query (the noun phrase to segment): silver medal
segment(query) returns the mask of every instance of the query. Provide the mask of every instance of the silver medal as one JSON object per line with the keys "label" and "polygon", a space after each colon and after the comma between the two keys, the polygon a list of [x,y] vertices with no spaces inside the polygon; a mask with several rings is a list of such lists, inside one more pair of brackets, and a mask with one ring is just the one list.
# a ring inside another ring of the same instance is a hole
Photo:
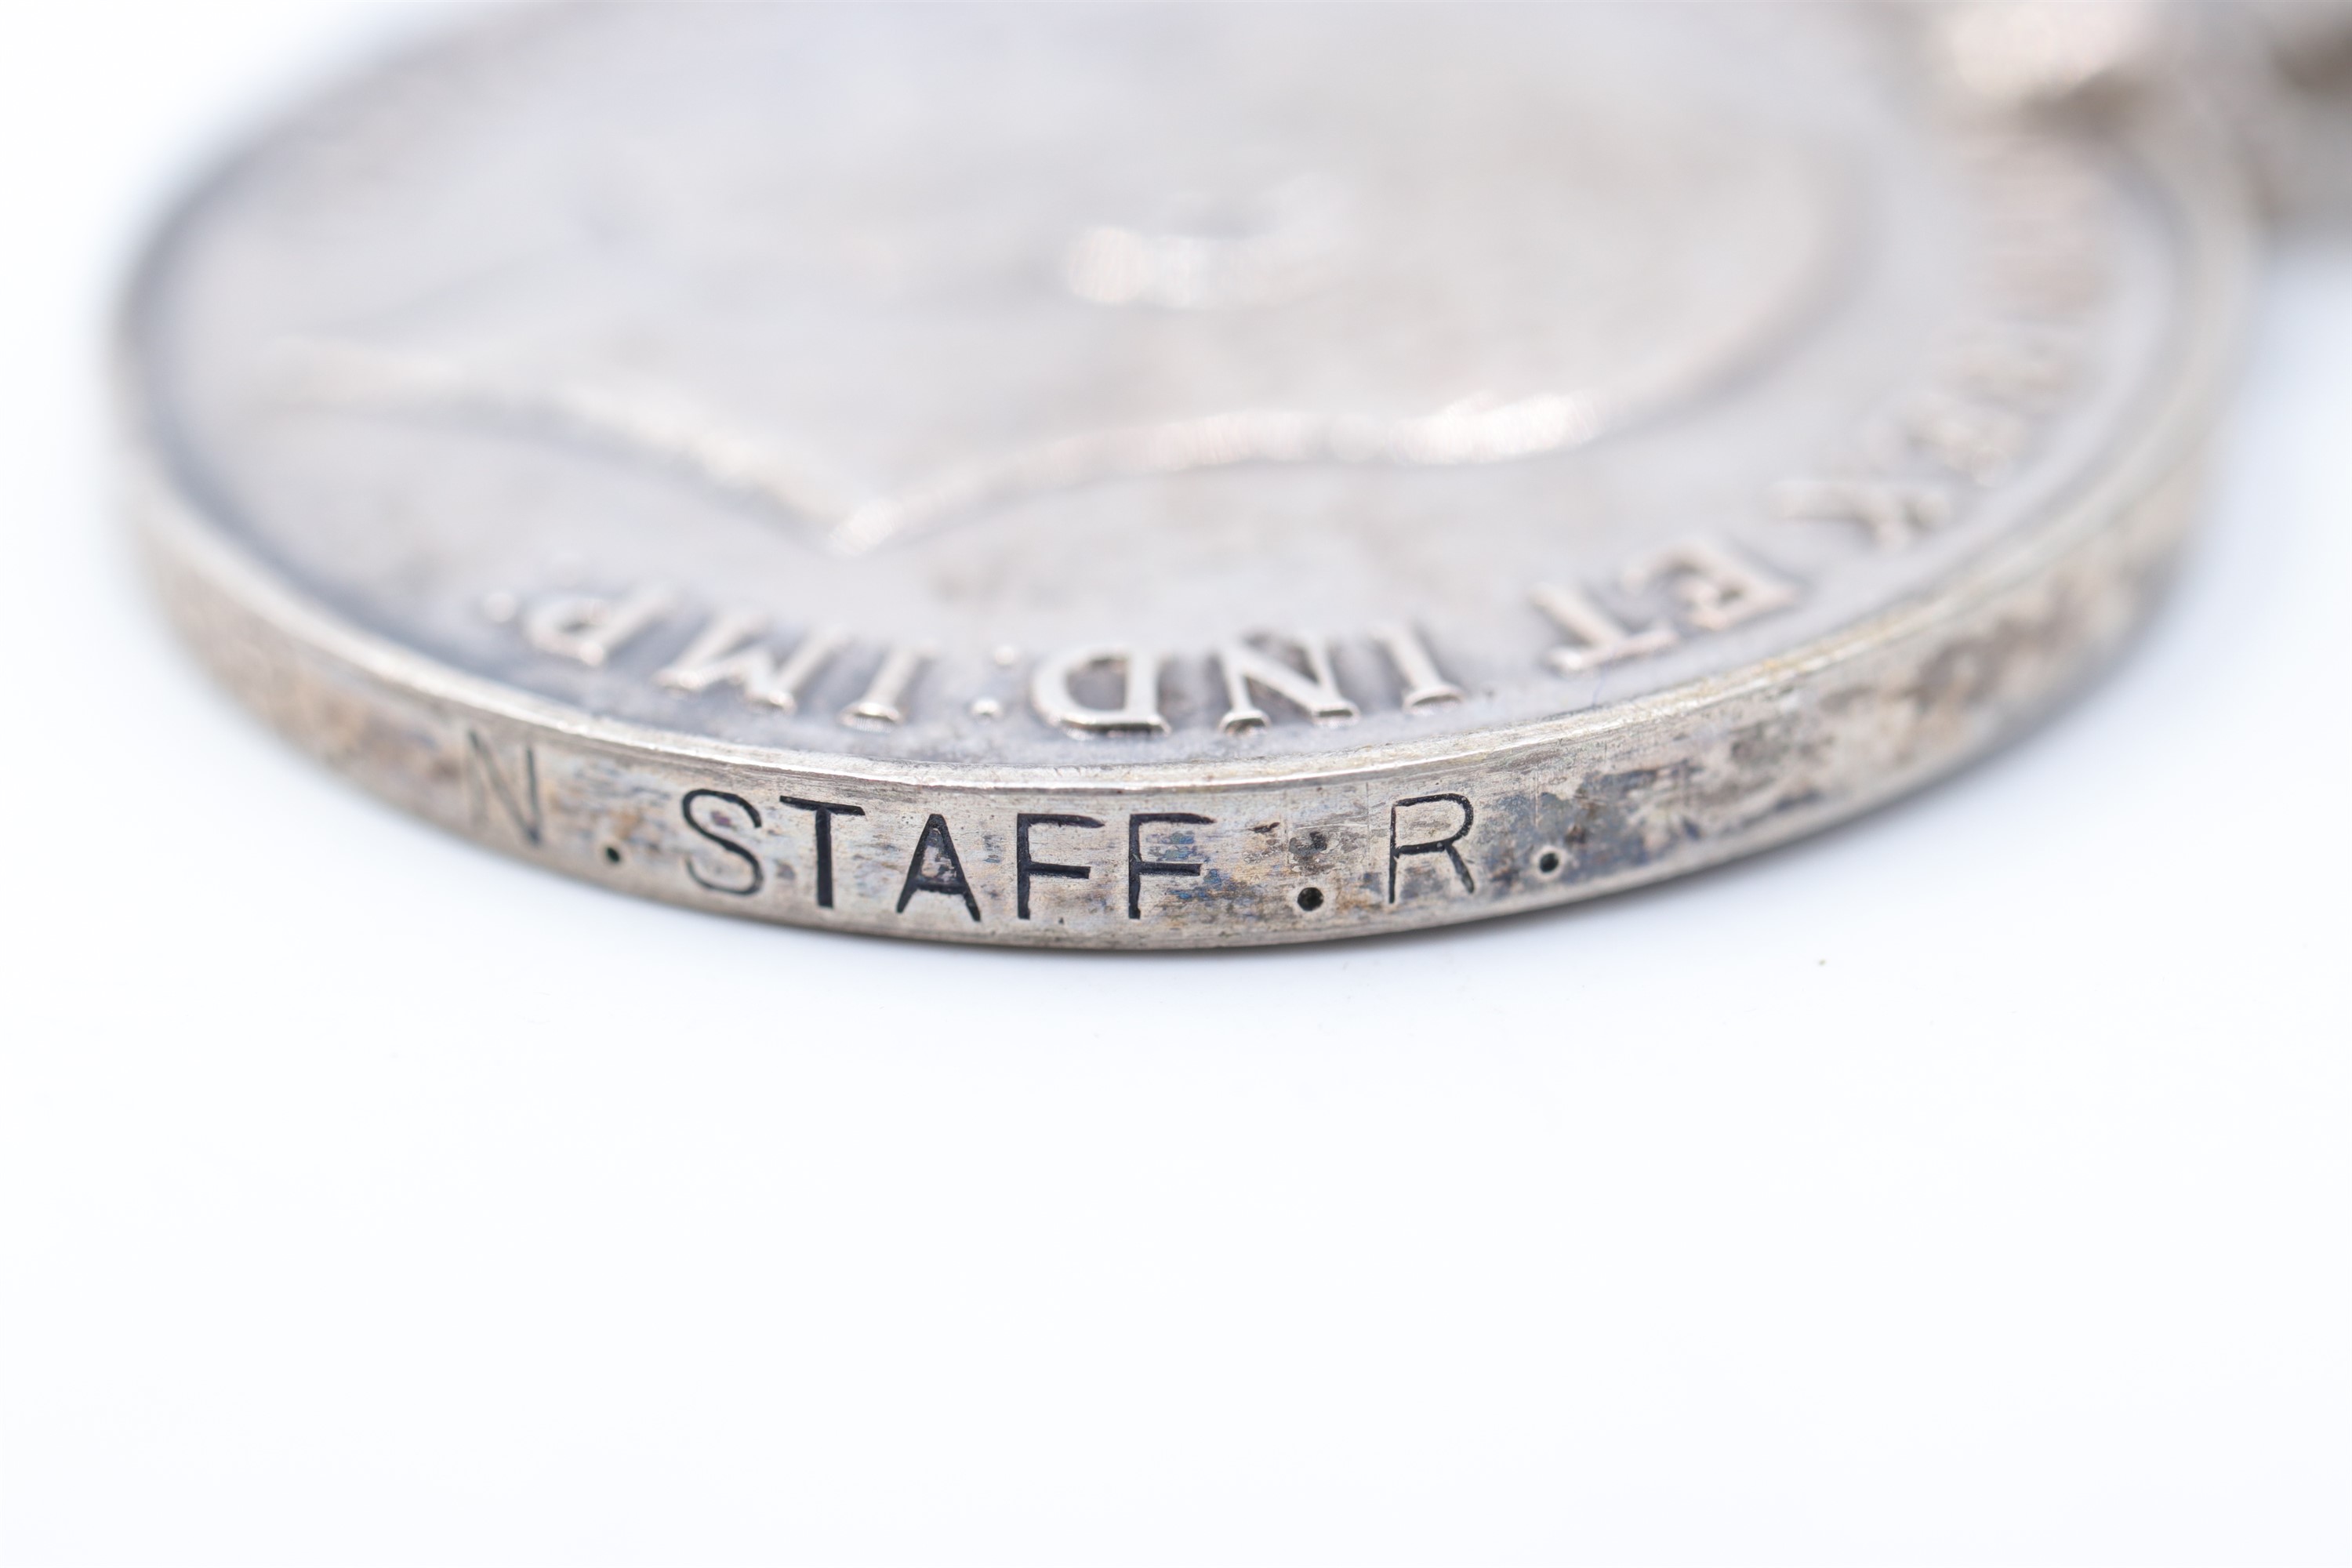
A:
{"label": "silver medal", "polygon": [[1754,7],[889,9],[601,8],[533,15],[424,53],[342,92],[249,151],[185,204],[153,247],[125,316],[125,395],[141,521],[170,611],[222,679],[285,733],[391,801],[536,863],[661,899],[772,921],[954,940],[1120,948],[1275,942],[1405,929],[1536,908],[1684,872],[1823,826],[1951,769],[2042,713],[2113,653],[2150,605],[2185,526],[2234,338],[2251,229],[2221,133],[2162,91],[2059,102],[1970,79],[1970,39],[1896,14]]}

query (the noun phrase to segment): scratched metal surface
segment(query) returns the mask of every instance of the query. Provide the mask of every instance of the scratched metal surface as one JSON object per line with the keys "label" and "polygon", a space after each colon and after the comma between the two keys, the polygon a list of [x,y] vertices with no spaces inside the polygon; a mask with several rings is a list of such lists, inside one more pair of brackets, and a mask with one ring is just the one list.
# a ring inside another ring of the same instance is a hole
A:
{"label": "scratched metal surface", "polygon": [[2182,524],[2234,317],[2245,220],[2208,139],[2153,100],[2105,118],[2027,113],[1969,96],[1886,16],[1700,8],[929,10],[734,8],[538,15],[437,48],[334,96],[225,170],[166,229],[134,294],[124,339],[142,509],[169,605],[215,666],[283,729],[382,793],[491,843],[643,893],[769,918],[961,939],[1127,946],[1285,941],[1461,920],[1609,889],[1738,854],[1862,808],[1990,745],[2072,686],[2144,613]]}

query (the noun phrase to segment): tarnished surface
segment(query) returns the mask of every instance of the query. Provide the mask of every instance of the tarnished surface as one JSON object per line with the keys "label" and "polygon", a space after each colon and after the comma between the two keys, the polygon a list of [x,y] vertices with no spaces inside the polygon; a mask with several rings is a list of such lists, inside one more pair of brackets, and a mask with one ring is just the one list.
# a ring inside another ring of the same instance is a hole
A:
{"label": "tarnished surface", "polygon": [[172,613],[229,685],[291,737],[392,800],[491,844],[631,891],[761,918],[962,940],[1136,946],[1266,942],[1427,925],[1554,902],[1676,873],[1818,827],[1954,765],[2041,710],[2115,647],[2149,602],[2181,527],[2232,323],[2244,231],[2229,180],[2158,97],[2104,121],[1966,97],[1884,16],[1575,10],[604,13],[536,20],[405,64],[258,149],[183,213],[136,294],[127,340],[143,519]]}

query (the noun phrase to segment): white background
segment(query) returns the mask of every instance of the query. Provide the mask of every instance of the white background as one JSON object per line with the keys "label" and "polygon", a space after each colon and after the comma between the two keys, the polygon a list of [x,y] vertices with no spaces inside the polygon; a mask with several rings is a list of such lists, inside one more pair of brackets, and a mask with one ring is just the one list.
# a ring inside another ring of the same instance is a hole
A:
{"label": "white background", "polygon": [[1481,929],[1286,952],[1146,958],[958,951],[767,929],[618,899],[488,854],[384,809],[275,742],[201,679],[160,628],[105,492],[100,334],[110,291],[153,203],[267,98],[404,19],[217,5],[12,11],[0,37],[0,619],[6,700],[0,1014],[0,1557],[13,1563],[1501,1562],[2341,1563],[2352,1560],[2352,1076],[2346,1070],[2352,574],[2352,244],[2307,247],[2273,268],[2201,541],[2160,620],[2113,676],[2042,731],[1922,797],[1796,847],[1659,889]]}

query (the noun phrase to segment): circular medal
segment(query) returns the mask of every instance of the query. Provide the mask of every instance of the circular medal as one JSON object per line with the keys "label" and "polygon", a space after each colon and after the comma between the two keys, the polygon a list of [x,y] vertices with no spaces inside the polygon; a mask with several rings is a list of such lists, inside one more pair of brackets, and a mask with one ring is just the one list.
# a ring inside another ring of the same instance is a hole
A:
{"label": "circular medal", "polygon": [[219,677],[284,733],[381,795],[490,845],[579,877],[708,910],[861,931],[1050,946],[1210,946],[1359,935],[1528,910],[1663,878],[1795,837],[1917,785],[2013,733],[2099,665],[2148,608],[2186,522],[2235,326],[2248,226],[2212,140],[2153,94],[2107,110],[2000,106],[1938,65],[1895,14],[1764,8],[594,8],[530,15],[423,51],[341,92],[247,151],[187,201],[153,247],[126,310],[122,362],[139,515],[169,610]]}

